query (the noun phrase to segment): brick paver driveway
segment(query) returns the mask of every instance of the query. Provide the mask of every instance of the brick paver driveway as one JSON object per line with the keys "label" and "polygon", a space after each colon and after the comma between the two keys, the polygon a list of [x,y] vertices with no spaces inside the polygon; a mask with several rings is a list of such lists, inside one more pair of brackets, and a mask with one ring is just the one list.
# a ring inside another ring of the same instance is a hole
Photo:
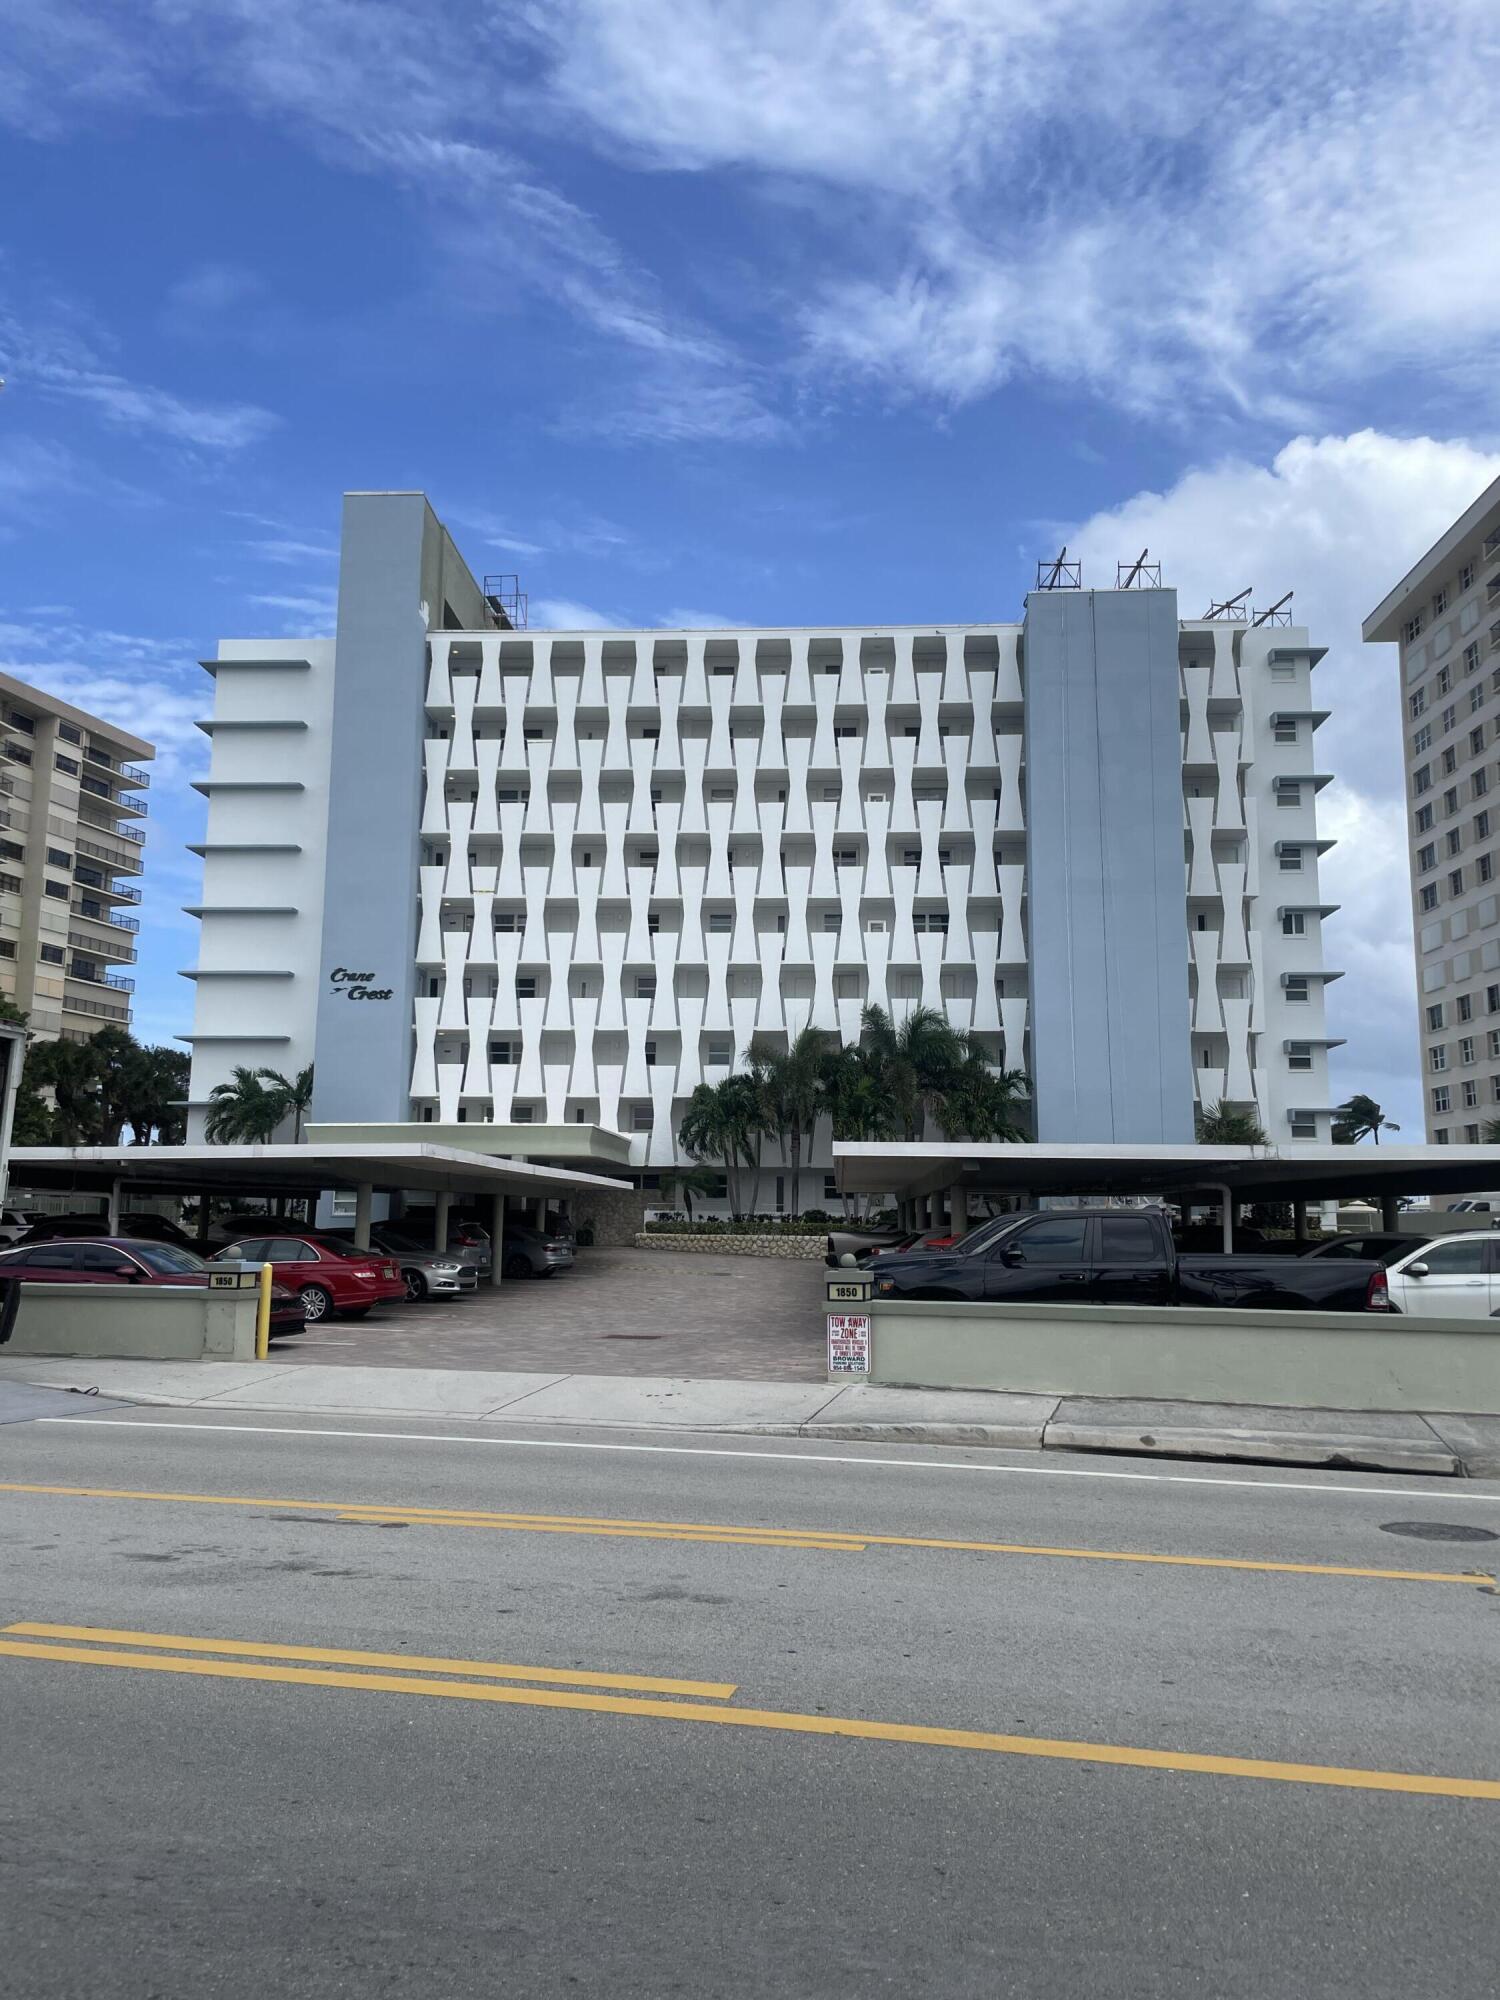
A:
{"label": "brick paver driveway", "polygon": [[308,1362],[758,1380],[820,1380],[825,1377],[823,1263],[597,1247],[581,1251],[573,1268],[550,1279],[510,1281],[459,1300],[383,1307],[362,1322],[337,1320],[272,1346],[276,1362]]}

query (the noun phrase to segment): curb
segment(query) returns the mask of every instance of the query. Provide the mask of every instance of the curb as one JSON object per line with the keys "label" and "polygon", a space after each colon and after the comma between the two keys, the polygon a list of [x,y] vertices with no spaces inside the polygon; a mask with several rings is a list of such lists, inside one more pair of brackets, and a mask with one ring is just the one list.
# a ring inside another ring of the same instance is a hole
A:
{"label": "curb", "polygon": [[1071,1424],[1049,1423],[1043,1438],[1043,1449],[1285,1465],[1314,1468],[1371,1470],[1454,1477],[1476,1476],[1457,1453],[1434,1440],[1432,1445],[1351,1434],[1314,1435],[1268,1431],[1163,1428],[1144,1433],[1137,1429],[1114,1425]]}

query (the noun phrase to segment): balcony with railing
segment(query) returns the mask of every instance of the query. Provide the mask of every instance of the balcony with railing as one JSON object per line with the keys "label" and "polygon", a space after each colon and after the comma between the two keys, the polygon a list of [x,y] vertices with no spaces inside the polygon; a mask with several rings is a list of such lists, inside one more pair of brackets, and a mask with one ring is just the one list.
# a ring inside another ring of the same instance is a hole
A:
{"label": "balcony with railing", "polygon": [[68,935],[69,944],[84,953],[114,958],[123,962],[134,962],[137,954],[134,944],[127,941],[124,935],[108,938],[70,929]]}
{"label": "balcony with railing", "polygon": [[63,1012],[86,1015],[104,1021],[129,1025],[132,1010],[126,1005],[82,997],[76,994],[65,992],[62,1004]]}
{"label": "balcony with railing", "polygon": [[134,842],[122,841],[122,851],[118,851],[80,837],[75,843],[77,851],[113,868],[133,872],[141,872],[143,865],[140,855],[130,852],[131,845],[141,845],[145,836],[136,833]]}
{"label": "balcony with railing", "polygon": [[70,902],[70,909],[75,917],[87,921],[97,923],[113,930],[133,935],[140,930],[140,919],[104,908],[87,896],[80,896]]}
{"label": "balcony with railing", "polygon": [[132,977],[110,970],[101,970],[86,960],[82,961],[75,958],[66,968],[67,978],[124,993],[133,993],[135,982]]}
{"label": "balcony with railing", "polygon": [[[75,865],[74,880],[80,887],[88,889],[93,895],[133,903],[141,902],[141,890],[132,885],[114,882],[95,869]],[[114,856],[104,855],[104,859],[113,867],[117,865]],[[87,843],[79,842],[79,847],[85,847]]]}
{"label": "balcony with railing", "polygon": [[114,773],[118,782],[140,788],[148,788],[151,782],[150,774],[143,769],[117,760],[95,745],[91,744],[85,748],[84,755],[86,759]]}
{"label": "balcony with railing", "polygon": [[129,793],[116,794],[109,785],[100,780],[85,776],[80,779],[80,808],[92,813],[104,812],[113,817],[121,813],[141,817],[147,816],[149,809],[148,802]]}

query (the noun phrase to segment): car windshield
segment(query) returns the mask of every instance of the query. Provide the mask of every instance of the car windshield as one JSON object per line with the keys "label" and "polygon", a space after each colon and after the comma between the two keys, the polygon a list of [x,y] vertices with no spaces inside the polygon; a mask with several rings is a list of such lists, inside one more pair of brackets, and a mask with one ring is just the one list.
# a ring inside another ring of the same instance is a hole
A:
{"label": "car windshield", "polygon": [[971,1254],[989,1249],[998,1239],[1030,1218],[1029,1211],[989,1220],[969,1231],[954,1247],[958,1254]]}
{"label": "car windshield", "polygon": [[206,1271],[206,1261],[192,1252],[174,1245],[139,1242],[132,1242],[130,1254],[158,1275],[178,1275]]}

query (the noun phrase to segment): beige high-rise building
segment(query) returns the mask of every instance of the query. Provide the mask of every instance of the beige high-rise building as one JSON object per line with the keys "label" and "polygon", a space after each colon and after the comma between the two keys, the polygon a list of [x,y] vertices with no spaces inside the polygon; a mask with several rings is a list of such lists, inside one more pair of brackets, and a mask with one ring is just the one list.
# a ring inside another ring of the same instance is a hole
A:
{"label": "beige high-rise building", "polygon": [[154,745],[7,675],[0,674],[0,990],[28,1015],[38,1037],[85,1041],[105,1025],[130,1026],[139,890],[149,774],[138,763],[154,757]]}
{"label": "beige high-rise building", "polygon": [[1478,1143],[1489,1122],[1500,1118],[1500,484],[1497,479],[1443,535],[1363,623],[1365,641],[1398,643],[1426,1134],[1437,1144]]}

